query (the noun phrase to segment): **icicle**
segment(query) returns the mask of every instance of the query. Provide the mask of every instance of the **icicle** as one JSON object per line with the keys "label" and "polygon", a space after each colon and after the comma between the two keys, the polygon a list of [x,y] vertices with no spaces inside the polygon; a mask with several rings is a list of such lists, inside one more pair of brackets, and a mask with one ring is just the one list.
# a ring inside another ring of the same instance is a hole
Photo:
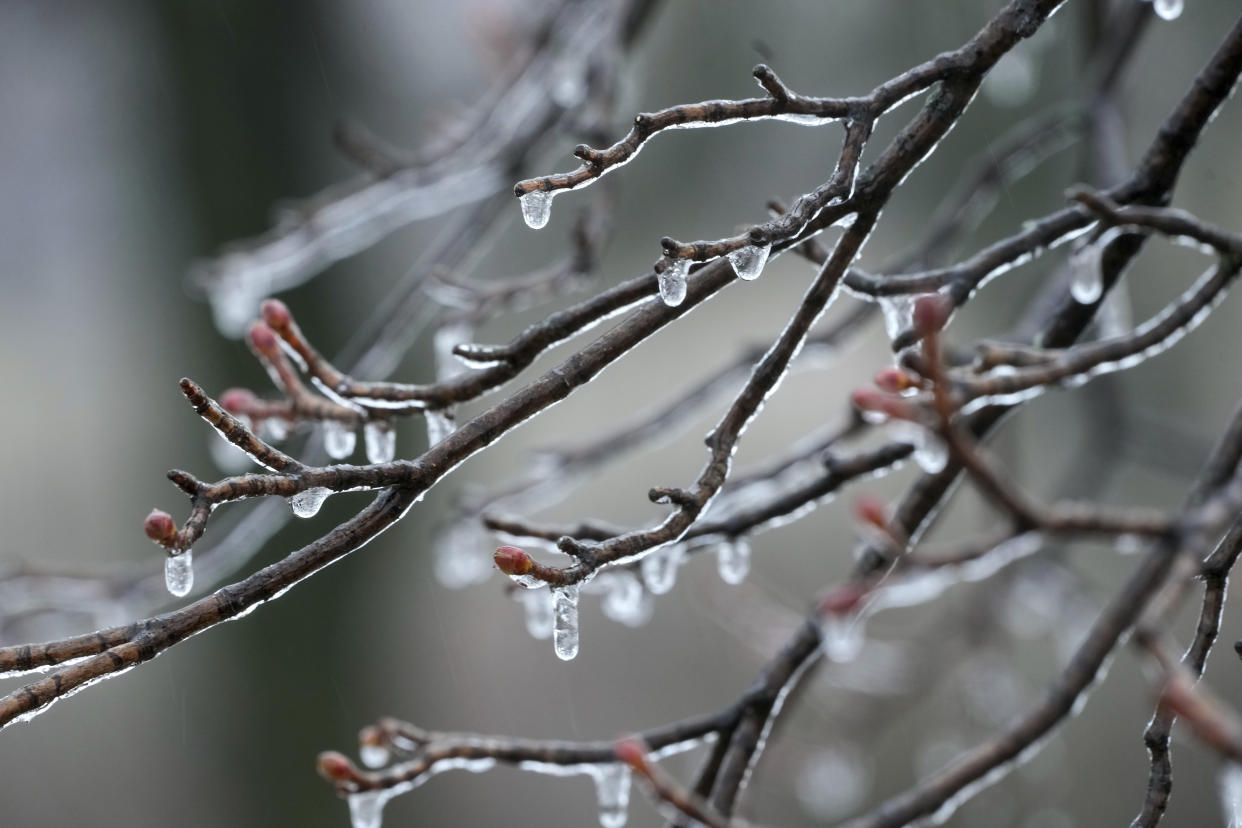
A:
{"label": "icicle", "polygon": [[380,768],[388,764],[391,759],[390,751],[385,747],[380,745],[362,744],[359,750],[359,756],[363,764],[370,768]]}
{"label": "icicle", "polygon": [[341,422],[334,420],[326,420],[323,424],[323,435],[325,450],[330,457],[337,460],[345,459],[352,454],[356,446],[356,433]]}
{"label": "icicle", "polygon": [[760,276],[768,258],[770,250],[770,245],[757,246],[753,244],[728,253],[728,258],[738,277],[744,280],[754,280]]}
{"label": "icicle", "polygon": [[631,770],[629,766],[618,763],[611,763],[597,766],[594,773],[600,811],[599,819],[601,828],[622,828],[626,824],[631,785]]}
{"label": "icicle", "polygon": [[1070,292],[1075,301],[1081,304],[1091,304],[1099,299],[1103,290],[1101,269],[1102,253],[1102,245],[1088,244],[1072,253],[1069,264],[1071,274]]}
{"label": "icicle", "polygon": [[1183,0],[1152,0],[1153,5],[1153,9],[1160,18],[1166,21],[1172,21],[1180,17],[1184,9],[1184,4]]}
{"label": "icicle", "polygon": [[640,564],[643,580],[650,593],[657,595],[665,594],[673,588],[677,572],[683,553],[680,546],[675,545],[655,550],[642,559]]}
{"label": "icicle", "polygon": [[351,794],[348,798],[352,828],[381,828],[382,822],[382,810],[390,795],[389,791],[368,791],[360,793]]}
{"label": "icicle", "polygon": [[456,426],[450,410],[427,410],[424,414],[428,435],[428,446],[433,446],[441,442],[454,433]]}
{"label": "icicle", "polygon": [[1140,536],[1130,533],[1127,533],[1116,536],[1114,547],[1116,552],[1121,555],[1132,555],[1138,553],[1143,547],[1143,540]]}
{"label": "icicle", "polygon": [[554,599],[549,589],[529,589],[521,592],[521,599],[525,608],[525,620],[528,633],[534,638],[540,640],[546,639],[552,636],[554,625]]}
{"label": "icicle", "polygon": [[828,659],[834,662],[848,662],[853,660],[861,650],[864,640],[864,623],[861,615],[828,613],[821,619],[821,644]]}
{"label": "icicle", "polygon": [[459,344],[468,341],[475,335],[472,326],[461,324],[453,324],[442,327],[435,332],[433,343],[433,349],[436,361],[436,372],[437,380],[442,382],[463,373],[466,366],[453,352],[454,347]]}
{"label": "icicle", "polygon": [[548,222],[550,217],[551,203],[556,191],[541,191],[535,190],[520,196],[521,211],[525,222],[530,229],[542,229]]}
{"label": "icicle", "polygon": [[1242,766],[1235,762],[1227,761],[1222,765],[1218,778],[1219,788],[1223,812],[1228,828],[1242,828]]}
{"label": "icicle", "polygon": [[311,518],[317,514],[326,498],[333,493],[330,489],[317,487],[306,490],[287,498],[294,514],[301,518]]}
{"label": "icicle", "polygon": [[637,576],[630,572],[622,570],[610,574],[609,583],[610,587],[601,603],[601,609],[605,616],[614,621],[628,626],[635,627],[645,624],[651,617],[653,608],[650,596]]}
{"label": "icicle", "polygon": [[579,647],[579,633],[578,610],[579,587],[576,583],[552,589],[554,600],[554,619],[553,636],[556,655],[563,660],[571,660],[577,655]]}
{"label": "icicle", "polygon": [[749,541],[744,537],[734,537],[721,542],[717,548],[717,555],[718,571],[721,578],[725,583],[734,585],[742,583],[750,571],[751,561],[751,552]]}
{"label": "icicle", "polygon": [[191,590],[193,586],[192,551],[188,549],[177,554],[166,557],[164,566],[166,587],[171,595],[178,598],[186,596]]}
{"label": "icicle", "polygon": [[391,462],[395,456],[395,432],[389,424],[380,422],[367,422],[364,427],[364,439],[367,459],[369,463],[378,464]]}
{"label": "icicle", "polygon": [[685,300],[687,289],[687,279],[691,262],[687,259],[678,258],[670,261],[664,271],[658,274],[658,279],[660,296],[667,306],[674,307],[679,305]]}

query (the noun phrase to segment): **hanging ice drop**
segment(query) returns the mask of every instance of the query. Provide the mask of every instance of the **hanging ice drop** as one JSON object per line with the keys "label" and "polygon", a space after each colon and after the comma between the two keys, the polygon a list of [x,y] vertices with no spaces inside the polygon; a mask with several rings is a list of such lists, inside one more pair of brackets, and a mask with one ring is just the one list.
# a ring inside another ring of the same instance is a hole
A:
{"label": "hanging ice drop", "polygon": [[717,546],[717,557],[718,571],[721,578],[727,584],[739,584],[743,582],[750,571],[751,559],[751,552],[749,541],[744,537],[728,538]]}
{"label": "hanging ice drop", "polygon": [[356,433],[339,421],[333,420],[326,420],[323,424],[323,434],[325,450],[331,458],[339,460],[349,457],[354,451],[356,444]]}
{"label": "hanging ice drop", "polygon": [[579,588],[576,583],[553,589],[554,603],[554,617],[553,638],[556,655],[563,660],[571,660],[577,655],[579,647],[579,633],[578,608]]}
{"label": "hanging ice drop", "polygon": [[671,307],[676,307],[684,301],[687,291],[687,278],[691,260],[678,258],[671,261],[662,273],[658,273],[658,282],[660,295],[665,304]]}
{"label": "hanging ice drop", "polygon": [[744,280],[754,280],[760,276],[768,258],[771,246],[766,245],[760,246],[748,245],[728,254],[728,258],[738,277]]}
{"label": "hanging ice drop", "polygon": [[1171,21],[1177,19],[1182,13],[1184,9],[1184,0],[1152,0],[1153,4],[1153,9],[1160,18],[1166,21]]}
{"label": "hanging ice drop", "polygon": [[600,811],[599,817],[601,828],[622,828],[626,824],[631,785],[631,771],[629,766],[620,763],[599,765],[594,773]]}
{"label": "hanging ice drop", "polygon": [[940,436],[924,431],[916,446],[913,457],[923,472],[929,474],[938,474],[946,467],[948,456],[947,447]]}
{"label": "hanging ice drop", "polygon": [[520,196],[520,202],[523,218],[528,227],[532,229],[539,229],[545,226],[549,220],[552,200],[556,191],[541,191],[535,190]]}
{"label": "hanging ice drop", "polygon": [[655,550],[642,559],[640,566],[644,582],[651,593],[657,595],[665,594],[673,588],[676,578],[676,574],[682,555],[680,547],[676,545]]}
{"label": "hanging ice drop", "polygon": [[364,439],[367,458],[369,463],[378,464],[391,462],[395,456],[395,432],[388,423],[374,422],[368,422],[364,427]]}
{"label": "hanging ice drop", "polygon": [[1073,252],[1068,263],[1071,272],[1070,291],[1074,300],[1081,304],[1091,304],[1097,301],[1103,293],[1102,272],[1102,260],[1104,245],[1102,240],[1087,244]]}
{"label": "hanging ice drop", "polygon": [[863,645],[864,633],[863,619],[859,615],[829,613],[821,621],[821,644],[827,659],[838,663],[851,661],[857,656]]}
{"label": "hanging ice drop", "polygon": [[649,596],[638,577],[629,571],[621,570],[615,573],[611,573],[610,588],[601,603],[601,609],[606,617],[614,621],[633,627],[640,626],[650,619],[652,612],[652,603]]}
{"label": "hanging ice drop", "polygon": [[309,518],[315,516],[328,496],[332,494],[331,489],[315,487],[306,490],[287,498],[294,514],[301,518]]}
{"label": "hanging ice drop", "polygon": [[549,589],[526,589],[521,595],[525,610],[525,620],[528,633],[537,640],[547,639],[553,635],[554,625],[554,598]]}
{"label": "hanging ice drop", "polygon": [[360,758],[363,764],[371,768],[379,768],[385,766],[390,761],[391,757],[389,750],[381,745],[364,744],[360,746],[359,753]]}
{"label": "hanging ice drop", "polygon": [[192,551],[188,549],[177,554],[166,557],[164,566],[166,587],[171,595],[178,598],[186,596],[191,590],[193,586]]}

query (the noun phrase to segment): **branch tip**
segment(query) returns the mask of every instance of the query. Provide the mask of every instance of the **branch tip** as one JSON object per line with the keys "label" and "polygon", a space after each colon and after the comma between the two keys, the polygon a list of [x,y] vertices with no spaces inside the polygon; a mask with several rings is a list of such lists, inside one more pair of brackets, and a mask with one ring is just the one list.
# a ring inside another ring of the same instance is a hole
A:
{"label": "branch tip", "polygon": [[504,573],[511,576],[522,576],[530,573],[534,567],[534,562],[528,554],[519,548],[505,545],[497,548],[493,556],[496,566]]}

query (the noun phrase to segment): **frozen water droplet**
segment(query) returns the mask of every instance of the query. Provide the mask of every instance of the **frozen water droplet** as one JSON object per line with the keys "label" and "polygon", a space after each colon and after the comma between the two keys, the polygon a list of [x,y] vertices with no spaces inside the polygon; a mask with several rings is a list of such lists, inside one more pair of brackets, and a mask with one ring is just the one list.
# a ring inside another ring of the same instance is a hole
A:
{"label": "frozen water droplet", "polygon": [[687,291],[687,279],[691,260],[678,258],[671,261],[662,273],[658,273],[659,293],[665,304],[671,307],[676,307],[684,301]]}
{"label": "frozen water droplet", "polygon": [[186,596],[191,590],[193,586],[192,551],[186,550],[180,553],[166,557],[164,566],[166,587],[171,595],[178,598]]}
{"label": "frozen water droplet", "polygon": [[368,791],[360,793],[351,794],[348,798],[352,828],[381,828],[382,822],[382,810],[391,794],[387,791]]}
{"label": "frozen water droplet", "polygon": [[914,459],[923,471],[928,474],[937,474],[943,470],[947,463],[948,455],[947,446],[939,436],[920,429],[921,437],[915,448]]}
{"label": "frozen water droplet", "polygon": [[290,430],[290,424],[287,420],[277,417],[273,417],[262,420],[262,437],[270,442],[277,443],[283,441],[287,437]]}
{"label": "frozen water droplet", "polygon": [[807,814],[821,821],[836,821],[847,815],[862,804],[871,786],[871,776],[867,761],[857,750],[842,745],[816,751],[808,757],[796,777],[795,789],[798,800]]}
{"label": "frozen water droplet", "polygon": [[396,438],[395,431],[388,423],[378,422],[367,422],[364,427],[364,439],[367,458],[369,463],[378,464],[391,462],[395,456],[395,444]]}
{"label": "frozen water droplet", "polygon": [[1075,301],[1081,304],[1090,304],[1096,302],[1103,293],[1102,272],[1102,259],[1104,244],[1098,243],[1087,244],[1074,251],[1069,262],[1071,273],[1070,292]]}
{"label": "frozen water droplet", "polygon": [[556,655],[563,660],[571,660],[577,655],[579,647],[579,633],[578,610],[579,585],[574,584],[552,589],[554,600],[554,619],[553,636]]}
{"label": "frozen water droplet", "polygon": [[864,636],[864,624],[861,616],[854,614],[842,615],[830,613],[824,616],[820,622],[821,644],[828,659],[835,662],[850,662],[857,656],[863,646]]}
{"label": "frozen water droplet", "polygon": [[668,593],[674,587],[677,571],[683,554],[680,546],[675,545],[653,551],[643,558],[640,564],[643,579],[647,588],[652,594],[659,595]]}
{"label": "frozen water droplet", "polygon": [[529,589],[522,592],[521,596],[525,609],[525,620],[528,633],[535,639],[540,640],[546,639],[552,636],[554,625],[554,598],[549,589]]}
{"label": "frozen water droplet", "polygon": [[453,353],[453,349],[459,344],[467,342],[475,335],[471,326],[463,324],[450,324],[438,329],[434,336],[433,345],[436,361],[436,373],[438,381],[444,381],[465,372],[466,365]]}
{"label": "frozen water droplet", "polygon": [[1152,0],[1153,4],[1153,9],[1158,16],[1165,21],[1171,21],[1177,19],[1182,13],[1184,9],[1184,0]]}
{"label": "frozen water droplet", "polygon": [[354,451],[356,444],[356,435],[354,431],[341,422],[334,420],[326,420],[323,424],[323,434],[325,450],[331,458],[339,460],[349,457]]}
{"label": "frozen water droplet", "polygon": [[631,785],[631,771],[629,766],[617,763],[598,765],[594,772],[600,811],[599,817],[601,828],[622,828],[626,824]]}
{"label": "frozen water droplet", "polygon": [[552,201],[555,191],[532,191],[520,196],[521,211],[525,222],[530,229],[539,229],[545,226],[549,220]]}
{"label": "frozen water droplet", "polygon": [[610,574],[608,591],[601,603],[601,609],[605,616],[614,621],[633,627],[641,626],[651,618],[653,608],[651,600],[638,577],[631,572],[623,570]]}
{"label": "frozen water droplet", "polygon": [[717,552],[718,571],[721,578],[726,584],[739,584],[743,582],[750,571],[751,561],[751,551],[749,541],[744,537],[735,537],[722,542],[718,545]]}
{"label": "frozen water droplet", "polygon": [[744,280],[754,280],[760,276],[768,258],[771,246],[766,245],[762,246],[748,245],[728,254],[728,259],[738,277]]}
{"label": "frozen water droplet", "polygon": [[316,515],[327,497],[333,493],[330,489],[317,487],[306,490],[287,498],[294,514],[301,518],[310,518]]}
{"label": "frozen water droplet", "polygon": [[434,548],[434,573],[440,584],[451,589],[459,589],[488,580],[494,570],[487,537],[476,519],[457,520],[438,536]]}
{"label": "frozen water droplet", "polygon": [[428,436],[428,445],[433,446],[441,442],[454,433],[456,426],[450,409],[442,410],[428,410],[424,412]]}
{"label": "frozen water droplet", "polygon": [[385,766],[389,762],[391,758],[389,750],[383,746],[377,745],[364,744],[360,746],[359,755],[363,764],[371,768],[379,768]]}
{"label": "frozen water droplet", "polygon": [[1125,555],[1132,555],[1141,551],[1143,545],[1143,541],[1141,537],[1134,534],[1126,533],[1117,536],[1115,542],[1115,549],[1118,554]]}

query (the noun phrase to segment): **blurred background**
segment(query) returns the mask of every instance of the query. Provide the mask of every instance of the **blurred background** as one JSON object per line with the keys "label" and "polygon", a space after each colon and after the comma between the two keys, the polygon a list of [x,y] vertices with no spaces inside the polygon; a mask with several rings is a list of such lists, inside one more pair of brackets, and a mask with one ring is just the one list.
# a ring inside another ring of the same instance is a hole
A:
{"label": "blurred background", "polygon": [[[221,335],[187,272],[226,243],[268,230],[276,207],[358,174],[331,146],[332,124],[349,116],[397,146],[422,147],[482,96],[538,8],[525,0],[306,2],[9,1],[0,4],[0,412],[0,561],[17,571],[159,576],[162,555],[141,535],[141,519],[155,505],[183,520],[185,500],[163,477],[170,467],[219,478],[209,431],[180,397],[176,380],[189,375],[214,394],[234,384],[269,389],[243,343]],[[0,735],[0,797],[5,825],[344,826],[348,811],[312,769],[321,749],[354,750],[358,728],[388,714],[428,728],[568,739],[608,738],[728,704],[746,687],[822,588],[848,573],[855,536],[847,506],[837,504],[753,539],[754,570],[742,586],[723,585],[707,555],[689,562],[643,628],[606,621],[594,596],[583,597],[581,654],[567,664],[530,636],[500,577],[450,590],[434,578],[431,545],[462,485],[492,486],[528,467],[531,450],[584,439],[726,361],[741,345],[772,339],[793,309],[813,270],[787,255],[643,345],[589,387],[468,463],[381,539],[237,624],[226,624]],[[1014,573],[953,589],[933,605],[877,615],[858,661],[816,671],[759,766],[740,813],[765,824],[808,825],[839,821],[912,784],[1034,702],[1135,561],[1103,544],[1058,544]],[[762,60],[803,93],[852,96],[969,37],[1001,4],[990,0],[837,2],[682,0],[660,6],[623,73],[614,139],[634,112],[703,99],[755,95],[750,69]],[[1177,505],[1240,394],[1236,298],[1175,349],[1135,370],[1037,400],[999,431],[992,445],[1030,492],[1160,506]],[[716,238],[764,218],[767,198],[790,199],[824,181],[839,147],[839,131],[768,123],[660,136],[619,175],[618,225],[593,289],[642,273],[659,255],[658,238]],[[948,825],[1047,828],[1123,824],[1138,811],[1147,778],[1141,732],[1153,705],[1152,685],[1132,651],[1124,649],[1080,716],[1052,738],[1041,755],[959,810]],[[1085,3],[1073,2],[1001,64],[961,124],[895,196],[862,262],[874,268],[921,240],[929,214],[1014,123],[1082,94]],[[385,825],[594,825],[595,791],[586,776],[559,780],[500,768],[484,776],[450,772],[386,806]],[[282,295],[323,353],[343,349],[445,224],[439,219],[413,224]],[[1151,24],[1120,89],[1129,168],[1237,14],[1231,3],[1191,0],[1178,20]],[[720,397],[666,441],[636,452],[538,516],[563,522],[592,516],[634,526],[661,518],[646,489],[691,482],[705,459],[701,439],[728,402]],[[892,359],[879,320],[830,366],[791,376],[740,444],[739,469],[842,414],[846,395]],[[1241,115],[1235,101],[1214,122],[1183,173],[1175,203],[1235,231],[1242,199]],[[1064,187],[1081,179],[1082,147],[1073,144],[1006,189],[958,252],[966,253],[1061,205]],[[514,203],[494,244],[471,266],[480,281],[514,276],[564,255],[578,193],[559,198],[547,229],[527,230]],[[1054,255],[993,282],[955,322],[949,338],[964,343],[1009,329],[1057,262]],[[1141,321],[1182,291],[1206,265],[1193,253],[1154,242],[1126,279],[1123,312]],[[1215,759],[1197,744],[1176,740],[1171,826],[1222,824]],[[237,578],[317,537],[362,506],[364,495],[341,495],[262,545]],[[22,584],[5,587],[7,645],[128,620],[13,613]],[[1242,670],[1228,646],[1242,631],[1235,601],[1206,679],[1227,700],[1242,694]],[[996,518],[964,487],[934,537],[951,540],[987,528]],[[547,307],[494,319],[476,332],[480,342],[506,342]],[[427,382],[434,369],[428,330],[393,376]],[[572,169],[569,137],[528,162],[526,175]],[[398,456],[415,457],[427,440],[418,418],[399,424]],[[910,468],[855,488],[894,498],[917,473]],[[872,146],[881,147],[916,103],[887,118]],[[660,823],[647,801],[632,802],[631,825]],[[252,507],[225,506],[209,536]],[[668,762],[683,779],[697,766],[698,753]],[[530,376],[571,352],[569,345],[538,361]],[[202,575],[197,592],[229,582]]]}

